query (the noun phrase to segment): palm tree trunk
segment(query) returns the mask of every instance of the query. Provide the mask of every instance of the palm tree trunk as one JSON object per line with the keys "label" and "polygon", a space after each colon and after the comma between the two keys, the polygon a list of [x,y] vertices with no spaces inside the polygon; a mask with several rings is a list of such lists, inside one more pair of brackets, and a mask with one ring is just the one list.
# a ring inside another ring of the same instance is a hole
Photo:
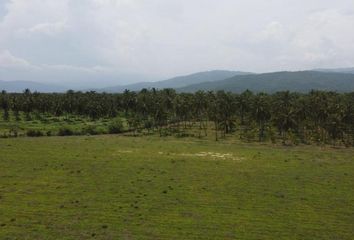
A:
{"label": "palm tree trunk", "polygon": [[218,141],[218,125],[217,121],[214,121],[215,127],[215,140]]}

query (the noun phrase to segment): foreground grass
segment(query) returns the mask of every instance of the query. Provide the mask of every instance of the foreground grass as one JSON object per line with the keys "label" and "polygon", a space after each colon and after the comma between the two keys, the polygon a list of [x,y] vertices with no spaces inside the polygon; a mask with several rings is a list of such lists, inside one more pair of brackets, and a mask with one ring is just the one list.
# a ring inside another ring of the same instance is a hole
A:
{"label": "foreground grass", "polygon": [[199,141],[194,139],[184,139],[145,137],[96,136],[92,137],[67,137],[0,139],[0,239],[351,239],[354,235],[354,149],[336,149],[313,147],[298,147],[290,148],[270,146],[237,144],[230,142]]}

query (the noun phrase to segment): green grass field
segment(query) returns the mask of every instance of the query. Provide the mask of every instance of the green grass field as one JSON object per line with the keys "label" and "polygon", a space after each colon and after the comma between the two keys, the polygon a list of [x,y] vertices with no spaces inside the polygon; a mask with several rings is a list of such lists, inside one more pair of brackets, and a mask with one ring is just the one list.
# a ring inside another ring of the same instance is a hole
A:
{"label": "green grass field", "polygon": [[0,139],[0,239],[191,239],[354,239],[354,149],[337,149],[312,146],[290,147],[241,143],[228,140],[218,142],[207,140],[147,137],[105,136],[22,138]]}

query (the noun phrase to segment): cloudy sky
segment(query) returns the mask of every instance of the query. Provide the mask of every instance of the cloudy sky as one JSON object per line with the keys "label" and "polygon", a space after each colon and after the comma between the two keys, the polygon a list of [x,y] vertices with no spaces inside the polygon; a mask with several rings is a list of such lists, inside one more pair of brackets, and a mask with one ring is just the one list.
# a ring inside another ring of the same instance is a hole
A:
{"label": "cloudy sky", "polygon": [[173,76],[214,69],[222,69],[261,72],[337,67],[354,67],[354,0],[177,0],[0,0],[0,80],[28,80],[76,86],[102,86],[120,84],[146,80],[159,80]]}

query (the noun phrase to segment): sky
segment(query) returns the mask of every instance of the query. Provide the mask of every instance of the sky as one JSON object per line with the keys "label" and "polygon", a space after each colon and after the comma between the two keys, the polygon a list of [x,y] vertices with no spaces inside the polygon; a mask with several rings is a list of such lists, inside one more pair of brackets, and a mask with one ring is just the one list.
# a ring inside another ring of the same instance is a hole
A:
{"label": "sky", "polygon": [[0,80],[25,80],[57,84],[75,87],[93,87],[128,84],[133,82],[161,80],[176,76],[202,71],[218,69],[257,72],[265,72],[289,70],[302,70],[319,68],[354,67],[354,0],[176,0],[0,0]]}

